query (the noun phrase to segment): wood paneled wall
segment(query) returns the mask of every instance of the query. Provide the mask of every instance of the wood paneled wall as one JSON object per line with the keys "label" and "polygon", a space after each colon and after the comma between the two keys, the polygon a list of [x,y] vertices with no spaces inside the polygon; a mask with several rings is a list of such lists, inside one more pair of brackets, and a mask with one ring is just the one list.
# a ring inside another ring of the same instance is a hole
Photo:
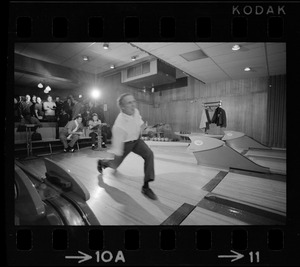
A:
{"label": "wood paneled wall", "polygon": [[[203,111],[202,103],[206,102],[222,100],[222,108],[226,111],[227,119],[227,126],[225,130],[230,130],[243,132],[249,136],[264,144],[268,143],[266,131],[267,123],[268,77],[266,77],[238,80],[231,80],[208,84],[204,84],[190,77],[188,79],[188,85],[185,87],[153,93],[146,93],[121,83],[121,73],[99,79],[97,84],[102,93],[101,104],[107,104],[108,109],[104,113],[108,123],[113,124],[119,112],[116,102],[119,95],[126,92],[132,93],[135,97],[138,103],[138,108],[143,118],[150,126],[159,123],[169,123],[174,131],[183,131],[200,132],[199,128],[201,116]],[[59,95],[63,100],[70,94],[76,95],[80,93],[84,95],[88,94],[87,89],[83,88],[79,90],[54,90],[49,93],[54,96]],[[34,94],[39,95],[44,99],[46,94],[40,94],[41,90],[37,88],[33,88],[36,90],[27,90],[30,95]],[[15,94],[21,94],[25,92],[24,88],[15,88]]]}
{"label": "wood paneled wall", "polygon": [[180,88],[153,93],[144,93],[121,83],[121,79],[120,74],[100,79],[99,86],[101,88],[103,98],[108,106],[108,110],[105,114],[107,120],[112,124],[119,112],[116,104],[116,100],[119,95],[125,92],[129,92],[133,94],[138,102],[138,108],[144,120],[150,125],[161,123],[170,123],[174,131],[183,131],[200,132],[199,126],[201,117],[203,110],[202,103],[213,101],[222,100],[222,108],[226,111],[227,119],[227,126],[225,130],[232,130],[242,132],[262,143],[266,144],[267,93],[268,79],[265,77],[241,80],[232,80],[214,83],[205,85],[190,77],[189,78],[187,87]]}
{"label": "wood paneled wall", "polygon": [[231,130],[243,132],[248,135],[263,143],[266,143],[266,126],[267,104],[267,91],[268,81],[267,77],[243,80],[233,80],[209,84],[203,84],[194,79],[189,78],[189,82],[187,87],[174,90],[163,91],[160,97],[159,93],[155,93],[154,98],[154,117],[157,122],[166,122],[170,123],[174,131],[183,131],[200,132],[199,128],[201,117],[203,110],[202,103],[206,102],[222,100],[222,108],[226,111],[227,119],[227,125],[226,130]]}

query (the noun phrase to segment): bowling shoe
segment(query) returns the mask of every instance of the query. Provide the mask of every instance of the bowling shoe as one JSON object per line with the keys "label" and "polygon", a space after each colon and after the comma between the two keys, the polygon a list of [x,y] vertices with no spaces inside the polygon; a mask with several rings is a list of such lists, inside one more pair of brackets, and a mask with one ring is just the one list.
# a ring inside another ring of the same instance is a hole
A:
{"label": "bowling shoe", "polygon": [[107,166],[102,160],[98,160],[97,163],[97,169],[99,173],[103,173],[102,172]]}
{"label": "bowling shoe", "polygon": [[75,150],[75,148],[74,147],[70,147],[69,150],[69,152],[73,153]]}
{"label": "bowling shoe", "polygon": [[146,188],[142,187],[142,191],[141,191],[144,195],[153,200],[157,200],[157,196],[156,195],[150,188]]}

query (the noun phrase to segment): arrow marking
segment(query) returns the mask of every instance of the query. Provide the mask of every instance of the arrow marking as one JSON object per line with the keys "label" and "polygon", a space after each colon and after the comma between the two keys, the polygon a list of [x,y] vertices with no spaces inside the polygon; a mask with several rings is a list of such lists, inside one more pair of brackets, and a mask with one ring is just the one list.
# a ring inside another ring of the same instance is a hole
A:
{"label": "arrow marking", "polygon": [[82,263],[83,262],[91,259],[93,257],[89,255],[80,251],[77,252],[79,253],[83,256],[65,256],[66,259],[82,259],[78,261],[78,263]]}
{"label": "arrow marking", "polygon": [[240,259],[244,257],[244,255],[232,250],[230,250],[231,252],[235,254],[236,255],[218,255],[218,258],[234,258],[230,261],[232,262]]}

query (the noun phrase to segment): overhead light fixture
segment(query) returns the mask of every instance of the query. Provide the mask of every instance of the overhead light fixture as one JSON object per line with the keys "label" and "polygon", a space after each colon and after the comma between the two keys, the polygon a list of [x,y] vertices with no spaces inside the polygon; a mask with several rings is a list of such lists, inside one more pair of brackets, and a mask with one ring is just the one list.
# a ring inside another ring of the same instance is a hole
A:
{"label": "overhead light fixture", "polygon": [[111,65],[110,68],[113,69],[116,67],[113,65]]}
{"label": "overhead light fixture", "polygon": [[41,83],[40,82],[37,86],[39,87],[37,88],[43,88],[43,84]]}
{"label": "overhead light fixture", "polygon": [[83,56],[83,60],[85,61],[89,61],[89,57],[87,56]]}
{"label": "overhead light fixture", "polygon": [[232,50],[235,51],[239,50],[240,48],[240,46],[236,44],[237,45],[233,45]]}
{"label": "overhead light fixture", "polygon": [[137,57],[138,56],[132,56],[131,59],[133,61],[135,61]]}
{"label": "overhead light fixture", "polygon": [[104,49],[109,49],[109,45],[106,43],[104,43],[103,46]]}
{"label": "overhead light fixture", "polygon": [[44,89],[44,93],[48,94],[49,92],[50,90],[51,92],[51,88],[48,86]]}
{"label": "overhead light fixture", "polygon": [[101,93],[99,89],[97,88],[93,88],[90,93],[91,97],[94,99],[98,99],[100,97]]}
{"label": "overhead light fixture", "polygon": [[244,71],[251,71],[251,68],[250,67],[246,67],[245,66]]}

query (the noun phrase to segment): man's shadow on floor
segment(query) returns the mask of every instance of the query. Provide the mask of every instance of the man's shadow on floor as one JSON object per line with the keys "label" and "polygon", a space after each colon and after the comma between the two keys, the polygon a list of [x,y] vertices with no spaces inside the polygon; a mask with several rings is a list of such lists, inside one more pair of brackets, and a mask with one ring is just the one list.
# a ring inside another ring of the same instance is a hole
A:
{"label": "man's shadow on floor", "polygon": [[[123,208],[122,212],[124,216],[128,217],[128,221],[132,221],[134,223],[132,224],[141,225],[145,225],[143,224],[152,225],[158,225],[162,222],[159,220],[154,216],[150,213],[142,206],[137,202],[129,195],[125,192],[115,187],[109,185],[104,182],[103,179],[102,174],[98,175],[98,185],[104,189],[113,199],[115,201],[122,205],[123,205],[124,209]],[[140,192],[136,192],[141,194],[143,194]]]}

